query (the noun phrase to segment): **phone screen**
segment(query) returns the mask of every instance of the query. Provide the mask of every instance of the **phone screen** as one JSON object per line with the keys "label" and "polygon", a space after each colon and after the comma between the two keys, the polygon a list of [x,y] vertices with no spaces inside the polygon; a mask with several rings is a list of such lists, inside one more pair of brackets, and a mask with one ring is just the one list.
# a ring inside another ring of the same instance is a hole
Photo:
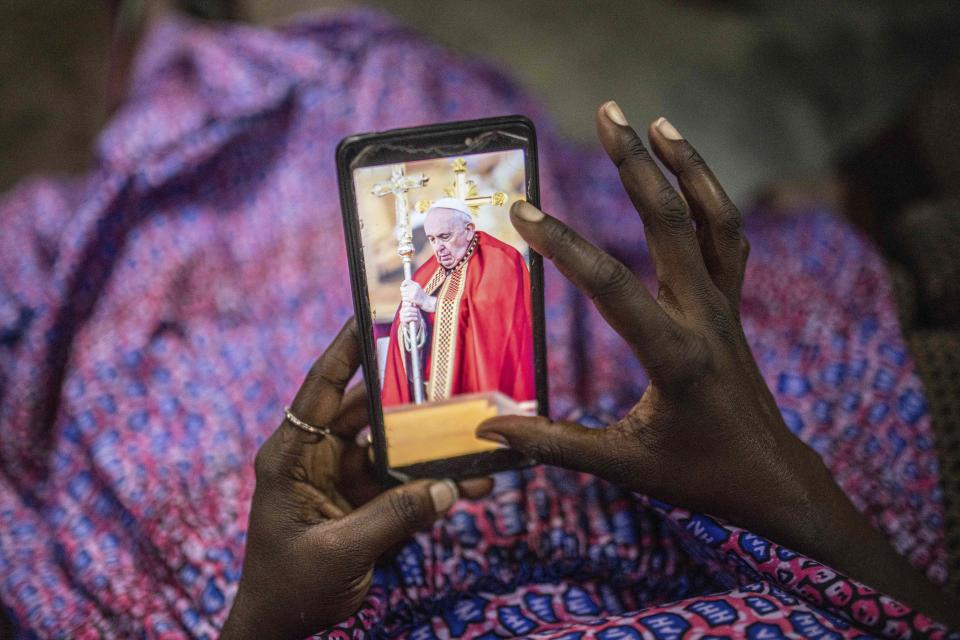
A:
{"label": "phone screen", "polygon": [[353,173],[371,323],[373,331],[387,455],[391,466],[397,467],[479,453],[497,448],[497,444],[475,438],[474,429],[484,419],[501,414],[537,414],[530,249],[511,225],[508,214],[511,203],[526,198],[525,152],[521,148],[355,168]]}

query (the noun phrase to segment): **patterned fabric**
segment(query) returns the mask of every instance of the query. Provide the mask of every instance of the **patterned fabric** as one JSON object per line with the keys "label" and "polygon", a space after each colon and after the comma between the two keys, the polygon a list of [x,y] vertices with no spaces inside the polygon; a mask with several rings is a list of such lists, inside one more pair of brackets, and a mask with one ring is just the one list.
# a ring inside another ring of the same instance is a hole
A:
{"label": "patterned fabric", "polygon": [[[541,109],[495,70],[434,46],[377,14],[356,12],[315,19],[277,30],[166,23],[152,31],[138,62],[130,98],[100,137],[95,164],[83,179],[36,179],[18,186],[0,205],[0,600],[24,637],[215,637],[237,588],[253,481],[253,458],[306,371],[351,311],[333,160],[335,142],[353,132],[521,112],[540,125],[543,205],[649,276],[643,237],[613,171],[601,154],[562,143]],[[830,569],[732,525],[624,492],[586,476],[541,467],[498,476],[493,497],[477,503],[458,503],[447,518],[386,561],[362,610],[327,636],[656,638],[745,636],[752,638],[945,635],[932,621]],[[747,224],[753,247],[742,314],[754,352],[791,428],[821,453],[843,488],[902,553],[936,582],[946,579],[938,472],[925,401],[897,325],[889,286],[879,259],[859,236],[827,215],[812,212],[792,219],[756,214]],[[553,410],[596,426],[625,408],[644,386],[643,371],[572,287],[548,267],[546,296]]]}

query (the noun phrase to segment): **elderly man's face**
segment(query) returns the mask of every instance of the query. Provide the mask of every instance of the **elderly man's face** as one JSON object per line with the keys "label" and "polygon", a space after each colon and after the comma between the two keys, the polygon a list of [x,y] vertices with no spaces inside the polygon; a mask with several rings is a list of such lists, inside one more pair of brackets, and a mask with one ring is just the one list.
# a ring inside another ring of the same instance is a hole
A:
{"label": "elderly man's face", "polygon": [[475,227],[473,223],[467,223],[459,212],[449,209],[437,208],[429,211],[424,222],[424,230],[438,260],[444,268],[451,269],[465,254],[474,234]]}

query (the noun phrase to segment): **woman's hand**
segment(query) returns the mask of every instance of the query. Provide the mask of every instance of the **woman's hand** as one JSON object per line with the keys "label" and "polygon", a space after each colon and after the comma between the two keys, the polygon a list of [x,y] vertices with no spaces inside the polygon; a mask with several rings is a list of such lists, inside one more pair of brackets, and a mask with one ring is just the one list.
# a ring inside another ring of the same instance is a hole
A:
{"label": "woman's hand", "polygon": [[600,138],[643,222],[649,251],[660,285],[655,299],[629,269],[555,219],[520,201],[511,209],[511,219],[519,234],[589,296],[608,323],[626,340],[648,372],[651,383],[637,403],[618,424],[601,430],[539,418],[498,418],[487,422],[477,431],[480,437],[501,439],[539,461],[591,472],[624,486],[688,508],[706,511],[785,538],[795,524],[771,514],[772,503],[791,510],[805,507],[809,474],[823,470],[818,457],[789,432],[750,352],[741,327],[737,310],[749,246],[741,231],[741,215],[702,159],[665,119],[653,122],[648,133],[654,152],[679,179],[680,192],[671,186],[614,102],[599,110],[597,124]]}
{"label": "woman's hand", "polygon": [[690,509],[718,515],[804,553],[946,621],[960,621],[957,605],[911,568],[859,514],[834,481],[818,456],[788,430],[751,354],[737,313],[749,245],[741,230],[741,215],[698,153],[665,118],[652,123],[647,134],[655,154],[678,179],[679,192],[670,185],[615,103],[603,104],[597,115],[598,134],[643,222],[649,252],[660,286],[655,299],[626,266],[583,239],[568,227],[523,201],[511,208],[511,220],[522,237],[590,297],[601,314],[633,350],[651,377],[647,390],[622,420],[606,429],[589,429],[571,422],[553,422],[545,418],[497,417],[480,425],[477,436],[505,443],[541,462],[589,472],[623,486]]}
{"label": "woman's hand", "polygon": [[256,458],[256,484],[250,518],[243,572],[235,602],[223,630],[223,638],[301,638],[348,617],[359,607],[370,586],[374,563],[383,553],[442,516],[461,494],[472,498],[487,494],[492,486],[490,479],[470,480],[458,485],[449,480],[419,480],[381,493],[367,459],[367,448],[356,445],[355,436],[368,422],[363,388],[342,394],[359,363],[360,349],[355,322],[350,321],[311,369],[291,407],[292,414],[308,424],[330,429],[332,435],[326,437],[308,432],[285,420],[260,449]]}

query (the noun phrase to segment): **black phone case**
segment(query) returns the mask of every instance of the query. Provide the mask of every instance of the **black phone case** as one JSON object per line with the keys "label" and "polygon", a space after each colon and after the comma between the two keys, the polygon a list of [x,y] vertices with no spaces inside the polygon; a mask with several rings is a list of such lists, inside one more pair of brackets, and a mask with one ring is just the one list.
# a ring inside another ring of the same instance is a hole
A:
{"label": "black phone case", "polygon": [[[387,466],[387,453],[376,354],[353,178],[353,170],[360,167],[513,149],[524,149],[525,156],[526,198],[535,206],[540,207],[536,135],[532,122],[524,116],[513,115],[500,117],[438,124],[353,135],[342,140],[335,151],[341,204],[355,312],[362,343],[362,361],[367,392],[376,468],[380,481],[387,486],[418,477],[469,478],[529,465],[534,462],[512,450],[504,449],[393,468]],[[542,257],[531,248],[529,265],[531,278],[536,391],[539,415],[548,415],[548,406],[543,273]]]}

